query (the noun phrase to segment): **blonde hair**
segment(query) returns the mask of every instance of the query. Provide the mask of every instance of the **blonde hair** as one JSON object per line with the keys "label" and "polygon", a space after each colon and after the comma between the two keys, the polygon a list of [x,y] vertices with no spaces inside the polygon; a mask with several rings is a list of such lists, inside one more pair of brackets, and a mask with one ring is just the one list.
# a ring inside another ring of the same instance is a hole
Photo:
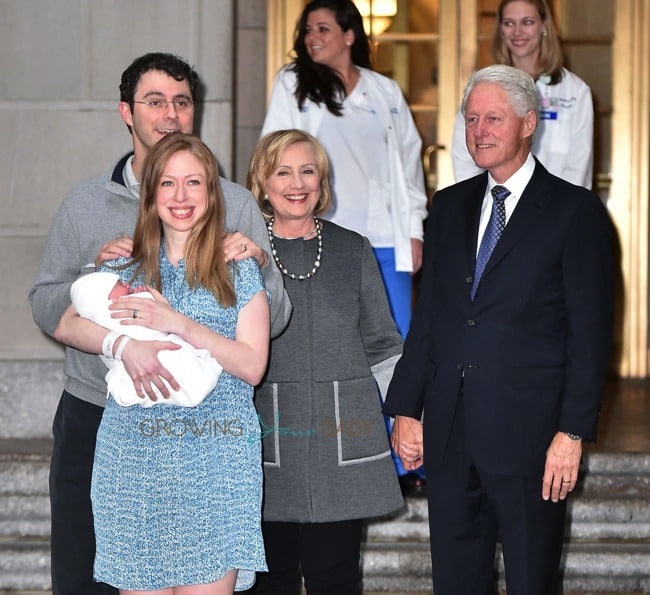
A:
{"label": "blonde hair", "polygon": [[[545,33],[542,37],[537,61],[538,69],[534,76],[535,80],[542,74],[548,74],[551,78],[550,84],[558,84],[563,79],[563,57],[560,43],[549,6],[545,0],[523,0],[536,8],[543,23]],[[517,0],[501,0],[497,12],[496,26],[493,38],[493,49],[495,61],[499,64],[514,66],[512,58],[506,43],[501,34],[501,28],[503,21],[503,11],[508,4]]]}
{"label": "blonde hair", "polygon": [[266,182],[273,172],[279,165],[282,157],[287,148],[298,143],[307,143],[314,152],[320,180],[320,196],[315,208],[314,215],[318,216],[328,211],[332,203],[332,196],[329,178],[330,172],[329,160],[324,149],[318,140],[310,134],[304,131],[296,129],[287,129],[269,133],[258,142],[250,161],[247,184],[255,198],[264,216],[268,221],[274,214],[273,209],[266,195],[265,187]]}
{"label": "blonde hair", "polygon": [[197,136],[181,133],[174,133],[160,140],[150,151],[143,163],[140,204],[133,240],[132,260],[128,265],[137,264],[133,278],[142,274],[146,283],[163,292],[159,266],[159,255],[163,229],[157,210],[156,196],[165,167],[173,155],[185,151],[196,157],[206,170],[207,203],[206,210],[191,231],[185,244],[184,257],[187,283],[194,289],[201,285],[208,289],[223,306],[235,306],[236,298],[228,264],[224,261],[223,252],[225,209],[216,159],[209,148]]}

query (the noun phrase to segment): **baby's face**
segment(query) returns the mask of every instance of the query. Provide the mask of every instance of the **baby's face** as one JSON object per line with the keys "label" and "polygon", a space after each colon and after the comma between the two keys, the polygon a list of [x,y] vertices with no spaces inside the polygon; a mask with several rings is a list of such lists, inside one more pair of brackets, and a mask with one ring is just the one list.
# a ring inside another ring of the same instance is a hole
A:
{"label": "baby's face", "polygon": [[109,294],[108,298],[112,300],[123,296],[130,295],[130,286],[120,280],[118,280]]}

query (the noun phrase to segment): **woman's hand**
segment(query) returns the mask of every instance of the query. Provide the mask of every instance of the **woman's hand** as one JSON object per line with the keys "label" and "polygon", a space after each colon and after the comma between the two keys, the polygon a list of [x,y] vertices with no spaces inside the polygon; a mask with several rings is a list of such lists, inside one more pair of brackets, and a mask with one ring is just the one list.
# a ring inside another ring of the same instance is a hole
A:
{"label": "woman's hand", "polygon": [[179,334],[184,315],[173,309],[161,293],[150,287],[146,287],[146,291],[150,292],[154,300],[130,295],[119,298],[110,304],[108,308],[112,311],[111,318],[120,319],[122,325],[126,326],[133,325],[141,325],[151,329],[163,332]]}
{"label": "woman's hand", "polygon": [[241,260],[245,258],[252,257],[256,259],[260,267],[263,268],[269,263],[269,255],[255,243],[246,236],[240,232],[226,234],[224,240],[224,251],[226,263],[232,260]]}
{"label": "woman's hand", "polygon": [[[173,390],[179,390],[180,386],[169,371],[163,366],[157,356],[158,352],[164,350],[175,350],[181,347],[175,343],[167,341],[146,341],[130,340],[123,347],[121,359],[127,372],[134,383],[136,393],[143,397],[147,395],[152,399],[156,400],[156,395],[152,388],[154,384],[164,397],[169,397],[169,391],[163,380],[167,381]],[[102,354],[103,343],[108,331],[90,320],[80,317],[71,304],[63,315],[54,334],[55,338],[65,344],[88,353]],[[112,353],[115,354],[126,337],[125,335],[117,339],[113,346]],[[140,298],[131,298],[143,302],[153,302],[151,300]]]}
{"label": "woman's hand", "polygon": [[423,250],[423,243],[420,239],[411,238],[412,263],[413,269],[411,274],[414,275],[420,270],[422,266]]}
{"label": "woman's hand", "polygon": [[131,238],[125,237],[120,237],[122,238],[113,239],[102,246],[95,261],[95,266],[99,267],[104,261],[116,259],[120,257],[131,258],[133,242]]}
{"label": "woman's hand", "polygon": [[157,356],[159,351],[168,350],[172,351],[181,348],[177,343],[162,341],[145,341],[131,340],[125,345],[121,358],[125,369],[134,384],[136,394],[142,398],[148,397],[152,400],[157,400],[157,396],[152,386],[156,386],[164,398],[169,398],[170,393],[163,379],[176,391],[180,389],[179,384],[172,375],[162,364]]}
{"label": "woman's hand", "polygon": [[397,415],[394,420],[391,435],[391,445],[400,458],[403,468],[408,471],[414,470],[422,466],[424,462],[423,453],[423,429],[421,421],[413,418]]}

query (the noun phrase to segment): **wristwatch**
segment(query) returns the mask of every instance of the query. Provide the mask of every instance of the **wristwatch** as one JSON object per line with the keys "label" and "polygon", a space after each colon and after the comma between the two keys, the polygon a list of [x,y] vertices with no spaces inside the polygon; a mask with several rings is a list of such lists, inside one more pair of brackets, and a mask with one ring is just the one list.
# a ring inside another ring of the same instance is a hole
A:
{"label": "wristwatch", "polygon": [[563,432],[564,434],[572,440],[574,441],[581,440],[582,438],[581,436],[567,432]]}

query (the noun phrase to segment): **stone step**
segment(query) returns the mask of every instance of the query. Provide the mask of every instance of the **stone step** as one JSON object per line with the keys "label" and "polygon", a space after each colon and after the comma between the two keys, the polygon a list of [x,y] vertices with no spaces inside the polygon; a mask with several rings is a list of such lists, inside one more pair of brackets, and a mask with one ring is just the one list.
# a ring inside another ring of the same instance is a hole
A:
{"label": "stone step", "polygon": [[570,500],[568,507],[568,525],[567,530],[572,539],[587,540],[618,539],[639,540],[650,539],[650,495],[639,494],[632,497],[625,498],[619,497],[601,498],[593,496],[588,497],[584,496]]}
{"label": "stone step", "polygon": [[[646,498],[622,499],[615,498],[604,500],[582,498],[571,501],[569,507],[568,533],[572,539],[584,540],[623,539],[637,540],[650,539],[650,507]],[[45,494],[37,496],[0,496],[0,536],[29,536],[46,537],[50,530],[50,516],[49,499]],[[426,515],[413,514],[413,509],[418,511],[427,504],[419,498],[417,502],[409,501],[405,512],[393,518],[369,523],[367,530],[367,540],[385,542],[428,541],[429,529]]]}
{"label": "stone step", "polygon": [[0,496],[0,536],[9,536],[13,537],[26,536],[49,537],[50,531],[50,504],[48,495],[12,496]]}
{"label": "stone step", "polygon": [[[650,495],[637,494],[634,498],[602,497],[593,495],[573,498],[568,502],[567,537],[572,540],[650,540]],[[407,500],[406,508],[398,514],[384,519],[371,521],[367,528],[367,540],[376,542],[397,543],[408,541],[428,541],[429,530],[426,500],[421,498]]]}
{"label": "stone step", "polygon": [[[580,480],[576,489],[576,494],[614,492],[619,495],[634,495],[634,493],[650,493],[650,454],[641,453],[621,454],[595,454],[587,453],[584,458]],[[0,494],[47,494],[51,444],[51,440],[33,441],[11,441],[11,445],[3,444],[7,442],[0,439]],[[35,453],[27,451],[31,445],[40,451]]]}
{"label": "stone step", "polygon": [[0,543],[0,588],[8,590],[47,590],[51,588],[50,565],[50,550],[49,539],[21,539],[1,538]]}
{"label": "stone step", "polygon": [[22,461],[18,460],[8,461],[4,461],[0,459],[0,497],[16,495],[34,496],[47,495],[49,492],[48,486],[49,468],[49,461]]}
{"label": "stone step", "polygon": [[[650,543],[626,544],[598,543],[570,543],[565,547],[564,560],[564,589],[582,593],[591,591],[602,592],[650,592]],[[429,548],[427,542],[415,543],[390,544],[369,542],[364,545],[362,559],[364,592],[369,590],[383,592],[401,591],[407,593],[425,591],[431,588]],[[4,539],[0,544],[0,586],[5,589],[46,589],[50,586],[49,565],[49,543],[45,541]],[[499,559],[499,576],[503,576],[502,564]]]}
{"label": "stone step", "polygon": [[[650,542],[628,544],[596,543],[570,543],[565,546],[562,565],[564,591],[587,592],[638,592],[645,593],[650,592]],[[431,589],[431,565],[427,543],[381,544],[366,543],[363,550],[363,581],[364,591],[386,591],[423,592]],[[502,557],[498,555],[497,566],[501,588],[504,588]]]}
{"label": "stone step", "polygon": [[637,475],[650,474],[650,453],[644,452],[625,452],[607,453],[591,452],[587,451],[584,454],[581,464],[581,471],[601,474],[622,475]]}
{"label": "stone step", "polygon": [[[650,592],[650,454],[601,455],[588,453],[584,457],[583,468],[576,494],[569,502],[568,534],[564,555],[564,592],[586,595]],[[6,590],[18,595],[16,591],[46,593],[50,586],[48,537],[50,528],[48,481],[51,441],[19,442],[10,449],[0,441],[0,595]],[[404,509],[392,517],[373,521],[368,524],[363,552],[364,592],[403,594],[431,593],[428,520],[426,498],[409,498]],[[501,578],[504,572],[499,558],[498,567]]]}
{"label": "stone step", "polygon": [[650,454],[646,453],[585,453],[581,465],[580,480],[576,489],[576,495],[594,492],[603,494],[609,491],[621,496],[632,496],[636,494],[650,494]]}

